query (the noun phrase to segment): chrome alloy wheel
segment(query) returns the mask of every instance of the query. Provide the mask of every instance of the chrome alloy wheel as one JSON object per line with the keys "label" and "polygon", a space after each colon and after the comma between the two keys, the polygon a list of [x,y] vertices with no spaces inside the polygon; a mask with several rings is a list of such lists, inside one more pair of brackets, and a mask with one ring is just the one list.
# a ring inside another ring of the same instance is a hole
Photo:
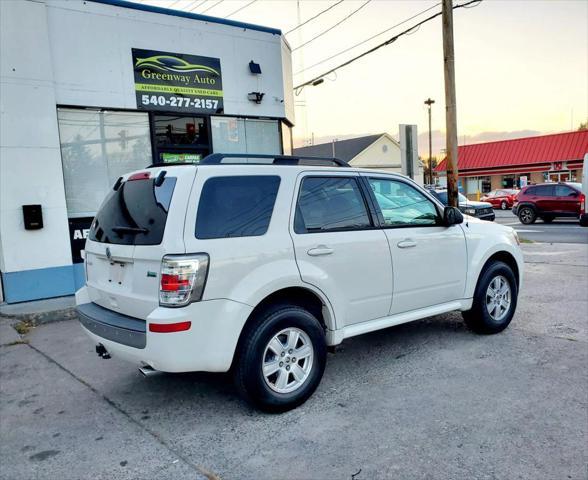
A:
{"label": "chrome alloy wheel", "polygon": [[510,284],[504,276],[500,275],[493,278],[488,287],[486,294],[486,306],[488,313],[493,320],[497,322],[501,321],[508,313],[512,301]]}
{"label": "chrome alloy wheel", "polygon": [[309,336],[303,331],[292,326],[281,331],[272,338],[267,345],[264,352],[262,370],[266,384],[274,391],[278,393],[290,393],[300,388],[307,380],[311,372],[313,364],[314,351]]}

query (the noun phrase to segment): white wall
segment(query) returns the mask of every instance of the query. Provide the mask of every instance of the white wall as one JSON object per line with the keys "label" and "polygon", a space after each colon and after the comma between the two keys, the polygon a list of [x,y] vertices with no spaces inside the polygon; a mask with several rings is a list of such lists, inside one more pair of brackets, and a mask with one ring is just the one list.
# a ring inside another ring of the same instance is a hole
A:
{"label": "white wall", "polygon": [[[0,0],[0,268],[4,273],[71,264],[71,256],[56,111],[57,104],[113,108],[136,109],[131,48],[140,48],[221,58],[225,114],[279,117],[294,121],[290,71],[290,50],[279,35],[236,27],[77,0],[30,0],[10,1]],[[24,231],[21,205],[42,203],[45,228],[37,231]],[[260,91],[266,94],[260,106],[246,100],[249,91]],[[247,66],[252,59],[261,65],[262,76],[251,75]]]}
{"label": "white wall", "polygon": [[[5,272],[66,265],[71,263],[71,257],[57,122],[55,93],[53,85],[53,71],[49,46],[46,8],[43,3],[0,1],[0,227],[2,246],[0,269]],[[45,227],[41,230],[25,231],[22,216],[22,204],[42,204]]]}
{"label": "white wall", "polygon": [[[139,48],[220,58],[221,64],[225,114],[287,117],[285,97],[291,102],[292,90],[284,91],[285,83],[282,72],[283,64],[290,65],[289,49],[283,46],[281,36],[273,34],[231,26],[77,0],[46,0],[47,6],[51,55],[53,59],[57,104],[136,109],[131,48]],[[260,105],[247,100],[247,92],[260,91],[266,94]],[[248,63],[252,60],[261,65],[262,75],[250,74]]]}

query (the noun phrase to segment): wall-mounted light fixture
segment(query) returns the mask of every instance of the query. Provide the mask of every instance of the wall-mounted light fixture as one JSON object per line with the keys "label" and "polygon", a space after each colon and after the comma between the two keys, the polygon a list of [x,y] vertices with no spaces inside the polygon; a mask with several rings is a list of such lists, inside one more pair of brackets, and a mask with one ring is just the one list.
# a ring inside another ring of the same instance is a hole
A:
{"label": "wall-mounted light fixture", "polygon": [[260,64],[256,63],[252,60],[251,60],[249,64],[249,68],[251,73],[257,75],[258,75],[262,73]]}
{"label": "wall-mounted light fixture", "polygon": [[258,92],[249,92],[247,96],[249,101],[251,101],[257,104],[261,103],[265,94],[266,93]]}

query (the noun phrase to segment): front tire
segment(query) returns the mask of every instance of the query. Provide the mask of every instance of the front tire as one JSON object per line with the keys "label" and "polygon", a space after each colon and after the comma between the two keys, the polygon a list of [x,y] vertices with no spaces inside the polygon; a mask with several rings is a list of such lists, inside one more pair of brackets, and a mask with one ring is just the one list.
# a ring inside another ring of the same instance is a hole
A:
{"label": "front tire", "polygon": [[494,334],[503,331],[510,323],[515,313],[518,296],[518,287],[515,276],[511,268],[503,262],[495,261],[487,266],[480,276],[475,292],[471,310],[462,313],[466,325],[475,332],[481,334]]}
{"label": "front tire", "polygon": [[317,319],[308,311],[298,306],[282,304],[273,306],[257,315],[253,322],[244,333],[244,337],[240,344],[234,375],[236,387],[243,398],[256,407],[266,412],[283,412],[294,408],[305,402],[316,389],[322,377],[326,363],[326,345],[324,331]]}
{"label": "front tire", "polygon": [[507,210],[508,206],[506,201],[502,201],[501,204],[501,209],[503,210]]}
{"label": "front tire", "polygon": [[521,223],[526,225],[531,224],[535,222],[537,217],[536,213],[534,209],[528,206],[524,206],[519,209],[518,214],[519,219]]}

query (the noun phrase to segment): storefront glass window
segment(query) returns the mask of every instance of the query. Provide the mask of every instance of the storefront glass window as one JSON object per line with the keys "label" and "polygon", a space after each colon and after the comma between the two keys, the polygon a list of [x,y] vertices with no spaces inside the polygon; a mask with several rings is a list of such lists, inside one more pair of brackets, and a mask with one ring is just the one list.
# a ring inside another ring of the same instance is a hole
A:
{"label": "storefront glass window", "polygon": [[282,135],[283,153],[286,155],[292,155],[292,129],[283,121],[281,126],[282,130]]}
{"label": "storefront glass window", "polygon": [[485,177],[480,177],[481,189],[481,193],[488,193],[492,190],[491,183],[491,178],[488,176],[483,176]]}
{"label": "storefront glass window", "polygon": [[281,150],[278,120],[245,119],[232,117],[211,117],[213,151],[221,153],[247,153],[268,154],[272,155],[281,154]]}
{"label": "storefront glass window", "polygon": [[152,162],[148,114],[133,112],[118,112],[59,108],[58,118],[67,208],[69,218],[90,217],[94,216],[103,200],[118,177],[130,171],[143,168]]}

